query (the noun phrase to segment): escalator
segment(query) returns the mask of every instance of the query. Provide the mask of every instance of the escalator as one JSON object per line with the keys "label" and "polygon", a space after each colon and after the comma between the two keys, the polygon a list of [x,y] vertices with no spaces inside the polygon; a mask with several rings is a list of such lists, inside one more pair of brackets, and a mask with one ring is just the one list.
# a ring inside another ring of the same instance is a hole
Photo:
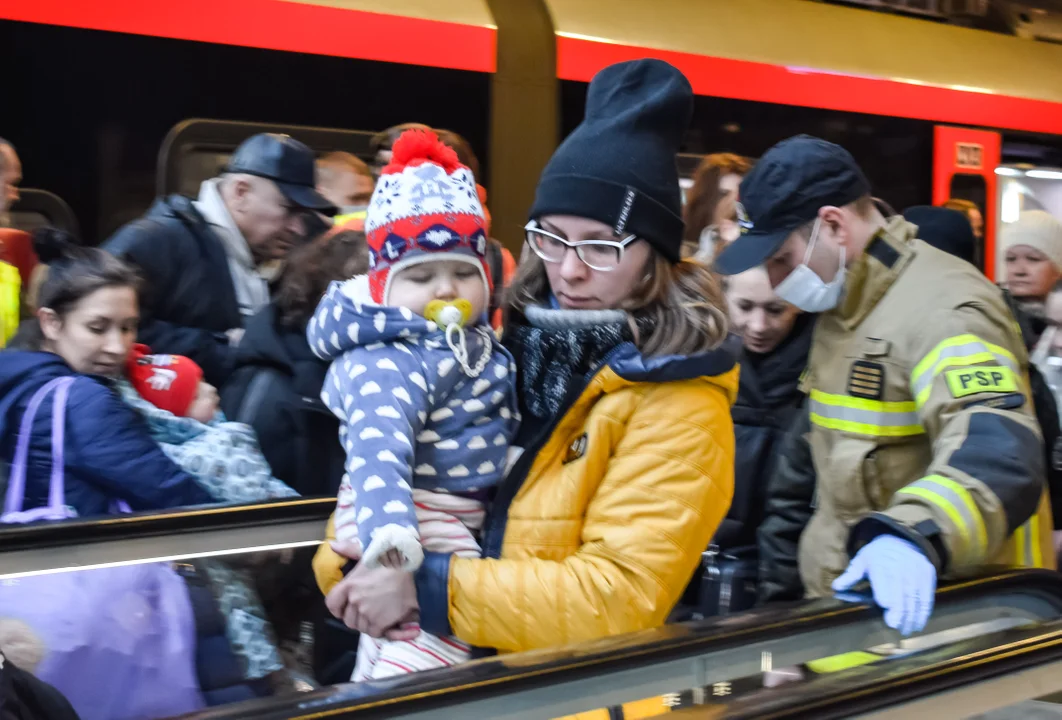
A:
{"label": "escalator", "polygon": [[[946,587],[938,592],[936,610],[923,636],[906,642],[883,624],[880,611],[867,604],[824,600],[799,603],[560,648],[485,659],[456,668],[359,685],[346,684],[220,707],[189,716],[195,720],[351,717],[364,718],[577,718],[649,717],[664,713],[703,717],[835,717],[898,712],[902,706],[925,718],[930,707],[938,717],[965,717],[969,708],[995,709],[1062,690],[1062,576],[1044,571],[1005,571],[991,577]],[[15,527],[0,533],[0,583],[7,584],[27,575],[155,561],[180,562],[203,557],[270,563],[287,551],[315,546],[335,501],[300,499],[246,506],[197,508],[161,513]],[[811,668],[801,679],[772,690],[761,687],[764,670],[796,666]],[[825,658],[852,658],[863,660],[815,664]]]}
{"label": "escalator", "polygon": [[[355,718],[560,718],[584,720],[652,717],[670,712],[689,713],[695,717],[772,717],[850,717],[850,683],[869,693],[902,662],[903,673],[912,674],[927,662],[936,665],[965,659],[975,648],[994,661],[997,646],[1020,646],[1027,650],[1026,660],[1042,662],[1062,653],[1062,626],[1057,621],[1062,604],[1062,578],[1050,573],[1025,570],[941,589],[926,636],[938,635],[937,642],[926,642],[926,637],[904,642],[882,623],[880,611],[869,606],[829,600],[809,602],[623,636],[563,649],[533,652],[478,661],[456,669],[420,674],[390,681],[337,686],[286,700],[249,703],[194,716],[199,720],[350,717]],[[880,662],[837,671],[829,668],[800,682],[765,690],[760,679],[765,668],[800,665],[885,646],[900,651],[895,658],[883,652]],[[819,683],[831,683],[835,705],[811,711],[804,707],[824,694]],[[981,677],[976,665],[958,663],[953,676],[959,684]],[[894,693],[885,700],[885,706],[905,698]],[[1024,693],[1030,698],[1045,694],[1037,688]],[[957,641],[956,635],[975,636]]]}

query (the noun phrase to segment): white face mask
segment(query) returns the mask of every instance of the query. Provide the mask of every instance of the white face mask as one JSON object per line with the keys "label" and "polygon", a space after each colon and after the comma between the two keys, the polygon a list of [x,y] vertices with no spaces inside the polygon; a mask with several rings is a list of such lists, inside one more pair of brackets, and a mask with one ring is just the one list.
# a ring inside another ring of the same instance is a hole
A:
{"label": "white face mask", "polygon": [[803,262],[793,270],[775,289],[776,295],[805,312],[816,313],[828,311],[838,305],[843,288],[846,275],[844,246],[840,247],[839,267],[834,279],[828,283],[822,280],[807,264],[820,229],[821,219],[817,219],[813,228]]}

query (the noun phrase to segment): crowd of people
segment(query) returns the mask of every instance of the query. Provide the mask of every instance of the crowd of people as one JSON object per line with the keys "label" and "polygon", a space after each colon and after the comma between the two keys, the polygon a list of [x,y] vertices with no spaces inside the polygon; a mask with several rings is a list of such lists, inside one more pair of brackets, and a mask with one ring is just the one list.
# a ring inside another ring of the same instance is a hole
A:
{"label": "crowd of people", "polygon": [[[372,166],[345,152],[321,156],[288,135],[257,134],[239,146],[220,176],[203,182],[197,198],[165,197],[98,248],[83,247],[62,232],[0,230],[0,455],[8,486],[0,522],[19,523],[304,496],[336,497],[336,511],[314,556],[272,558],[290,577],[315,578],[319,605],[361,638],[340,676],[324,680],[291,661],[267,605],[261,575],[236,562],[212,560],[156,569],[178,591],[166,631],[184,642],[189,694],[148,710],[129,700],[120,717],[157,716],[349,678],[359,681],[457,664],[487,652],[515,652],[588,640],[800,597],[825,597],[867,581],[889,625],[908,635],[927,626],[937,583],[981,573],[991,566],[1056,568],[1053,518],[1062,514],[1062,456],[1058,412],[1062,380],[1062,221],[1033,211],[1001,229],[1005,290],[980,274],[981,215],[975,206],[915,207],[895,215],[878,199],[852,156],[840,146],[809,136],[790,137],[755,160],[726,153],[705,157],[684,200],[674,162],[692,117],[693,91],[683,74],[663,61],[643,60],[611,65],[592,80],[585,119],[558,148],[539,179],[519,264],[494,238],[476,156],[459,134],[410,122],[377,135]],[[18,584],[0,588],[0,648],[8,660],[56,686],[82,717],[115,717],[47,662],[47,635],[18,613]],[[22,175],[12,144],[0,140],[0,226]]]}

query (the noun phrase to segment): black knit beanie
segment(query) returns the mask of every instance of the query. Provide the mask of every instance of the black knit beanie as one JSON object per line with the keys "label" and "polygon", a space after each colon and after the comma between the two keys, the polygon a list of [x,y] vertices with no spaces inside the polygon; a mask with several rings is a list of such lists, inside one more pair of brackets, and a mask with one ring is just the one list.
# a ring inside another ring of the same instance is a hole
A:
{"label": "black knit beanie", "polygon": [[584,120],[557,149],[541,176],[531,214],[533,220],[548,215],[570,215],[597,220],[612,226],[616,236],[635,235],[646,240],[666,258],[678,263],[683,233],[682,207],[676,157],[693,113],[693,93],[690,83],[678,69],[663,61],[646,59],[615,64],[600,71],[590,83]]}

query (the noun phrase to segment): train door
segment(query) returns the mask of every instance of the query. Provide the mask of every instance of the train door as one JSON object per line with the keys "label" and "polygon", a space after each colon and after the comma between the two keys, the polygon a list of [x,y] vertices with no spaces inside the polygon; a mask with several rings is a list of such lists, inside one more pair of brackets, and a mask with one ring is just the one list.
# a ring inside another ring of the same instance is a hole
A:
{"label": "train door", "polygon": [[[995,247],[995,234],[997,225],[996,188],[996,171],[1001,159],[1002,136],[996,132],[949,126],[934,126],[933,205],[942,205],[950,201],[966,201],[957,203],[957,207],[967,211],[975,228],[975,235],[980,234],[976,250],[977,262],[989,279],[995,279],[999,271],[999,260]],[[975,211],[981,215],[981,227],[977,228]]]}

